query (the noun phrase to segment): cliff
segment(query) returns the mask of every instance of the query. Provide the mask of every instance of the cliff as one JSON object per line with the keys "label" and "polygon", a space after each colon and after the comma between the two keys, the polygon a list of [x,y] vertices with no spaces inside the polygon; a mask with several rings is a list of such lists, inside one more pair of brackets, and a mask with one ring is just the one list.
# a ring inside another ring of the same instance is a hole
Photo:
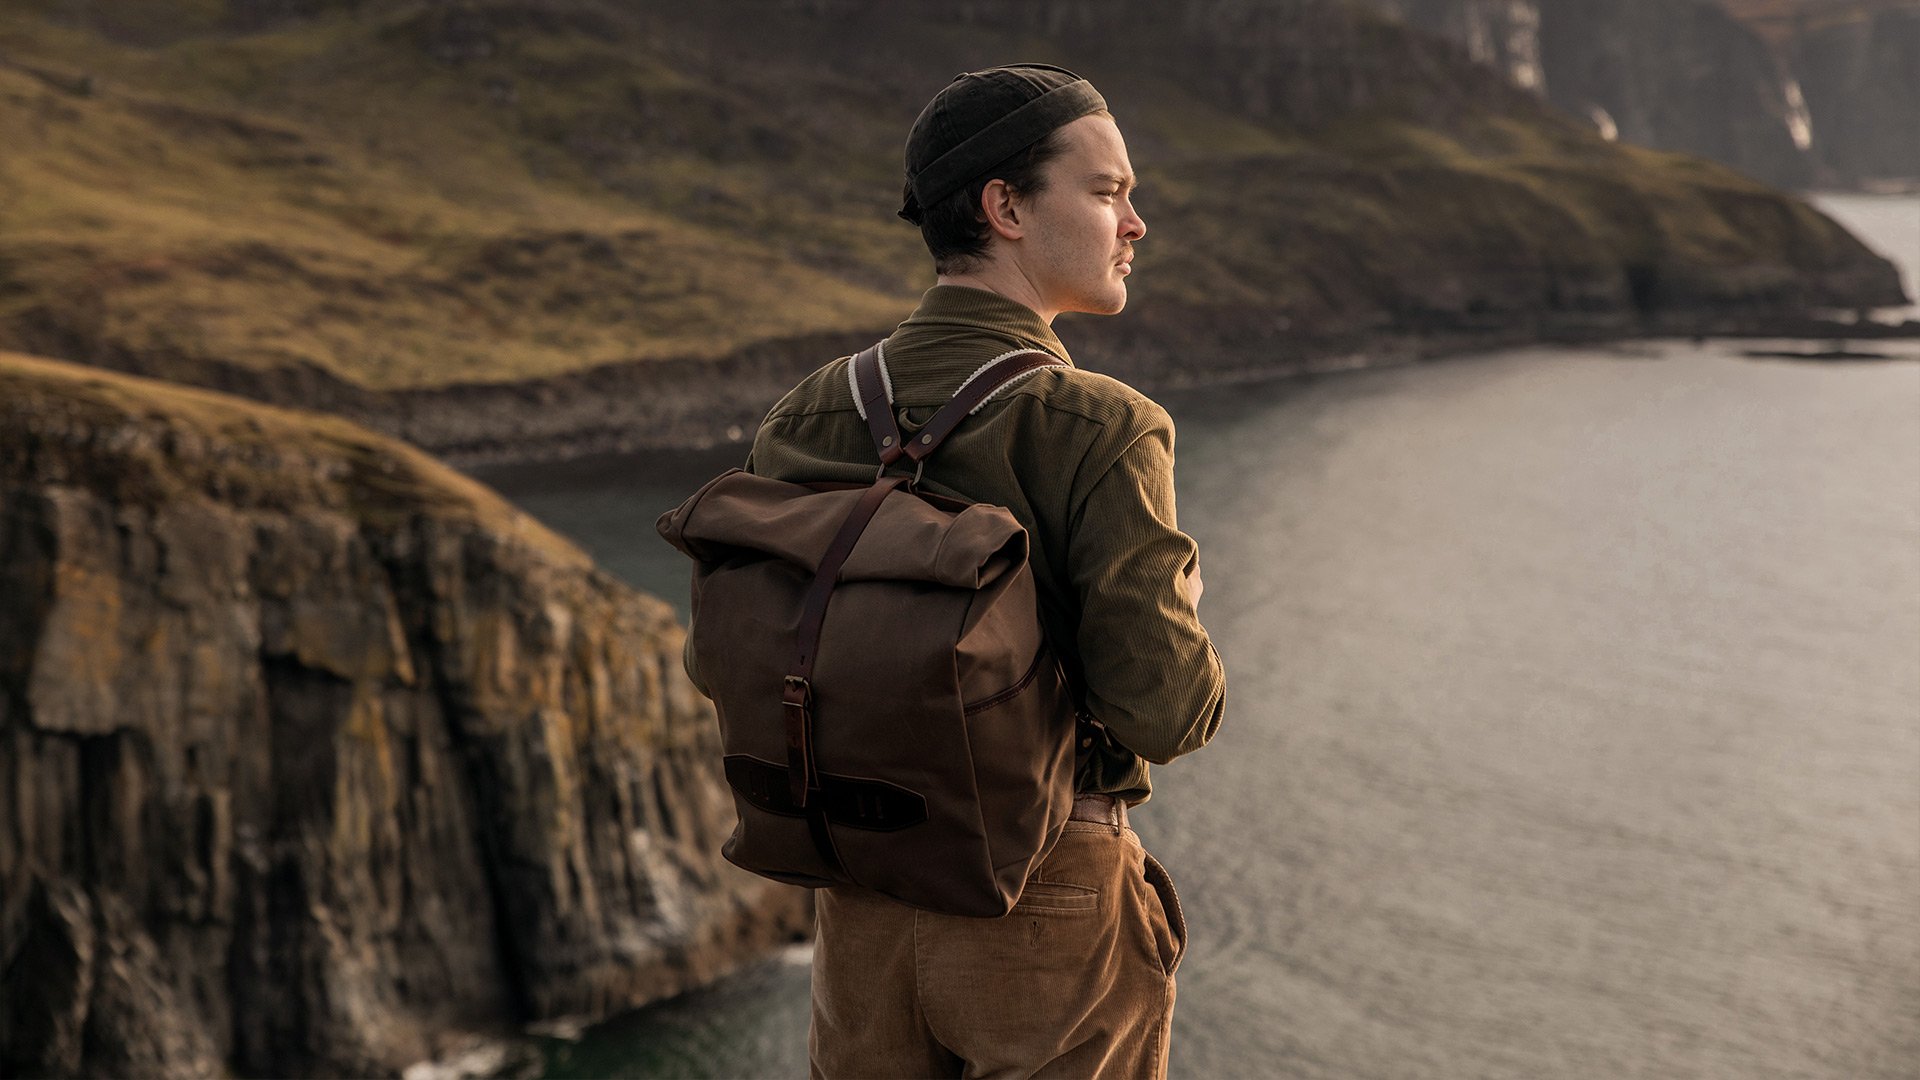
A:
{"label": "cliff", "polygon": [[601,1015],[675,993],[806,929],[805,897],[725,866],[717,851],[731,822],[709,709],[680,671],[681,633],[668,606],[614,582],[574,547],[424,454],[341,421],[17,354],[0,354],[0,805],[0,1072],[9,1075],[384,1075],[445,1050],[460,1034],[511,1031],[532,1020]]}
{"label": "cliff", "polygon": [[1904,181],[1908,185],[1920,184],[1920,2],[1849,5],[1849,9],[1796,19],[1780,47],[1798,77],[1812,120],[1812,149],[1829,176],[1840,182]]}
{"label": "cliff", "polygon": [[748,431],[795,378],[889,330],[932,278],[918,233],[897,219],[901,139],[922,103],[954,72],[1019,58],[1064,63],[1096,80],[1119,119],[1144,182],[1138,204],[1147,221],[1126,317],[1063,327],[1080,363],[1153,387],[1363,363],[1549,337],[1733,329],[1817,309],[1900,305],[1895,270],[1806,204],[1705,161],[1607,142],[1447,44],[1365,8],[1332,0],[1054,1],[726,0],[667,6],[572,0],[208,2],[158,13],[140,0],[37,0],[0,9],[0,194],[0,346],[339,413],[463,463],[699,442]]}
{"label": "cliff", "polygon": [[1375,0],[1378,6],[1459,44],[1469,56],[1611,136],[1645,146],[1706,156],[1773,184],[1796,188],[1850,186],[1920,179],[1920,4],[1909,0]]}

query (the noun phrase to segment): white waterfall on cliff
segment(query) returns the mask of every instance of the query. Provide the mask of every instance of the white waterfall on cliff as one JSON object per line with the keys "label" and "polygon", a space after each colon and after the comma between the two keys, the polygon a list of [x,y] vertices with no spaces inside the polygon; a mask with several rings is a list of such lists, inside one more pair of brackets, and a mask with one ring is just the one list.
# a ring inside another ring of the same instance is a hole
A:
{"label": "white waterfall on cliff", "polygon": [[1785,80],[1783,89],[1787,108],[1786,122],[1791,137],[1796,147],[1804,152],[1812,146],[1812,119],[1799,84],[1796,79],[1790,77]]}
{"label": "white waterfall on cliff", "polygon": [[1600,136],[1605,140],[1610,142],[1617,141],[1619,134],[1617,124],[1611,114],[1604,108],[1598,105],[1590,105],[1588,109],[1588,115],[1594,124]]}
{"label": "white waterfall on cliff", "polygon": [[1545,96],[1544,74],[1540,52],[1540,13],[1538,3],[1527,0],[1510,0],[1506,5],[1506,47],[1510,79],[1521,88]]}
{"label": "white waterfall on cliff", "polygon": [[1540,16],[1538,0],[1477,0],[1458,11],[1463,22],[1456,23],[1463,32],[1464,43],[1471,58],[1505,72],[1511,82],[1522,89],[1544,96],[1545,88],[1539,41]]}

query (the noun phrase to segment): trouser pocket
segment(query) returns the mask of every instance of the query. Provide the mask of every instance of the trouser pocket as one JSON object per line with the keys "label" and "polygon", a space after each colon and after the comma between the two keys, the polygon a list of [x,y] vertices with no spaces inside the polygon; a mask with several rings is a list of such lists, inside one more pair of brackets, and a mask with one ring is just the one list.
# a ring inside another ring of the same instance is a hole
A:
{"label": "trouser pocket", "polygon": [[1142,851],[1145,856],[1144,869],[1146,880],[1159,901],[1170,940],[1161,942],[1161,959],[1168,975],[1173,975],[1184,955],[1188,938],[1188,930],[1179,899],[1170,875],[1152,854]]}

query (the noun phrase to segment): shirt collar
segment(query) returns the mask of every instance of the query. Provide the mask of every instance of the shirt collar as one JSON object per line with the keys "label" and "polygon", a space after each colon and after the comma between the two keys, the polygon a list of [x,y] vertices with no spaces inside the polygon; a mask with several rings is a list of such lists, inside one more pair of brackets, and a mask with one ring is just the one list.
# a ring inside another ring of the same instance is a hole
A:
{"label": "shirt collar", "polygon": [[994,292],[965,286],[935,285],[926,292],[916,308],[885,341],[884,354],[897,405],[939,405],[947,400],[962,381],[995,358],[1012,351],[1036,349],[1045,351],[1072,365],[1072,358],[1047,323],[1031,308]]}

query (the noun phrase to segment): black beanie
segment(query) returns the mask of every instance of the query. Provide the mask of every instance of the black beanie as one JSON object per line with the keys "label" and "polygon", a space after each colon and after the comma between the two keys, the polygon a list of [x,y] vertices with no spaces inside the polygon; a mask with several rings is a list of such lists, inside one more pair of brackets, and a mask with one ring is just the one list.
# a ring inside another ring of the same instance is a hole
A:
{"label": "black beanie", "polygon": [[1063,68],[1042,64],[1018,64],[959,74],[921,112],[909,134],[905,148],[906,194],[899,216],[917,225],[922,221],[924,209],[964,188],[983,173],[1067,123],[1106,107],[1104,100],[1088,81]]}

